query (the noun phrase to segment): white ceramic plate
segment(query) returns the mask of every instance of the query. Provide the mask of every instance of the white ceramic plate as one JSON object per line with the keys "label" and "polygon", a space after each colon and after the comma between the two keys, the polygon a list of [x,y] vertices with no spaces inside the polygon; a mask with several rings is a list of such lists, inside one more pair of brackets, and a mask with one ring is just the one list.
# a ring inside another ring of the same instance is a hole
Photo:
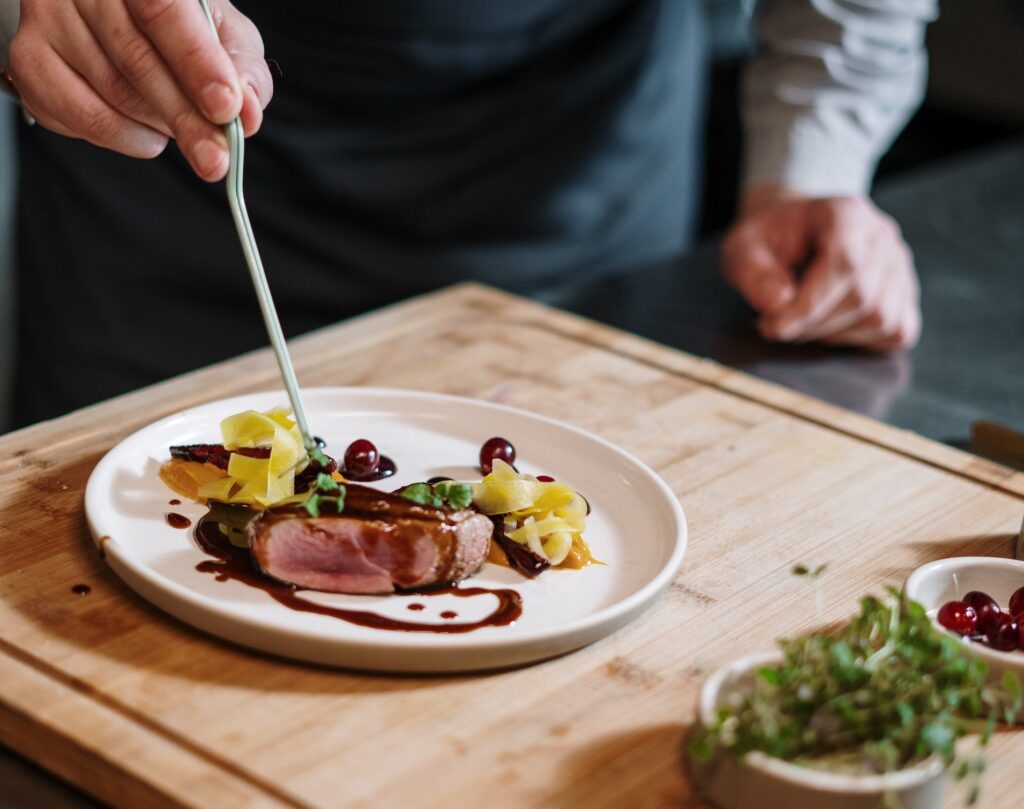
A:
{"label": "white ceramic plate", "polygon": [[[288,609],[263,591],[236,581],[219,582],[195,566],[206,558],[187,531],[168,526],[164,514],[174,510],[196,521],[206,510],[197,504],[168,505],[175,496],[159,479],[158,470],[172,444],[219,442],[221,418],[248,409],[265,410],[287,404],[284,392],[260,393],[207,403],[166,418],[140,430],[112,449],[93,470],[86,491],[86,512],[91,531],[112,569],[141,596],[178,618],[212,634],[263,651],[322,664],[360,669],[417,672],[463,671],[517,665],[565,653],[603,637],[637,617],[671,581],[681,564],[688,536],[684,514],[674,494],[656,474],[638,460],[594,435],[537,415],[476,400],[413,391],[357,388],[306,389],[304,399],[313,431],[326,440],[328,453],[340,455],[351,440],[365,436],[398,464],[397,476],[373,485],[387,489],[439,475],[478,481],[477,458],[481,443],[499,434],[517,447],[517,466],[522,472],[551,475],[581,491],[593,506],[585,535],[595,555],[606,563],[579,570],[551,570],[530,581],[503,567],[487,564],[466,585],[516,589],[523,598],[523,613],[515,623],[459,634],[389,631],[360,626],[332,617]],[[495,596],[352,596],[305,591],[302,596],[328,605],[372,611],[394,618],[439,624],[442,611],[455,610],[459,621],[475,621],[493,611]],[[422,612],[407,609],[414,600],[426,605]]]}

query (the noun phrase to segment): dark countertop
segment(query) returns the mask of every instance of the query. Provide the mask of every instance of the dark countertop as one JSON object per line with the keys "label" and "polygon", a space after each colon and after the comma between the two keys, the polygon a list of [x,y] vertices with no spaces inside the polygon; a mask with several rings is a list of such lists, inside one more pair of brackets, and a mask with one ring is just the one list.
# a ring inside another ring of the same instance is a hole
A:
{"label": "dark countertop", "polygon": [[[547,298],[551,304],[723,363],[943,442],[967,446],[972,421],[989,418],[1024,433],[1024,139],[898,178],[877,189],[876,201],[899,221],[914,252],[921,279],[925,326],[920,345],[910,353],[882,356],[801,346],[775,346],[762,341],[752,327],[753,317],[741,299],[719,279],[716,242],[706,245],[680,261],[638,270],[581,287],[569,287]],[[28,809],[41,806],[89,809],[97,804],[16,755],[0,748],[0,805],[12,809]]]}
{"label": "dark countertop", "polygon": [[554,305],[740,369],[922,435],[967,448],[972,421],[990,419],[1024,433],[1024,140],[1016,140],[928,169],[905,174],[876,189],[875,200],[899,222],[914,253],[921,281],[924,328],[919,345],[912,352],[884,355],[809,346],[768,344],[754,330],[752,312],[718,275],[717,242],[706,244],[680,261],[645,268],[580,287],[564,289],[547,299]]}

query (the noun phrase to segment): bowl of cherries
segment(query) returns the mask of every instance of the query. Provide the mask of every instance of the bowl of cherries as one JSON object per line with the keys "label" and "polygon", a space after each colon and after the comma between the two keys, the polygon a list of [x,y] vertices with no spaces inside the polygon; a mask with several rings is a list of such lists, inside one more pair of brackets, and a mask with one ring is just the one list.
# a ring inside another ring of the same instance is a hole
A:
{"label": "bowl of cherries", "polygon": [[904,589],[909,598],[922,604],[937,626],[960,637],[970,650],[987,661],[990,678],[997,679],[1006,671],[1014,671],[1024,678],[1024,562],[1011,559],[988,557],[956,557],[928,563],[918,568],[908,577]]}

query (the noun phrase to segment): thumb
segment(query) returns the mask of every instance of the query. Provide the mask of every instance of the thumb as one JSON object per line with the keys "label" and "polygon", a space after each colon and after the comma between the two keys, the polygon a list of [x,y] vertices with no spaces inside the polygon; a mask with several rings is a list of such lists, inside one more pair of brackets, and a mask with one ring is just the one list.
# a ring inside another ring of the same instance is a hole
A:
{"label": "thumb", "polygon": [[797,296],[797,284],[791,269],[780,261],[765,245],[746,240],[740,241],[727,240],[722,252],[722,267],[725,278],[747,301],[761,315],[771,315],[782,310]]}

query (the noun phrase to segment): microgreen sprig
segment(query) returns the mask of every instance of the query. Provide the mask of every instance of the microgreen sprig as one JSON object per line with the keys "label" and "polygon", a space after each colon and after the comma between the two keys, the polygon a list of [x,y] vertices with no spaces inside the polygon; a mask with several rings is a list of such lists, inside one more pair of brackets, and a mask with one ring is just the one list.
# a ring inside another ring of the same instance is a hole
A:
{"label": "microgreen sprig", "polygon": [[402,489],[399,493],[402,497],[415,503],[436,508],[447,506],[454,509],[467,509],[472,502],[472,487],[468,484],[455,481],[443,481],[433,485],[424,482],[410,484]]}
{"label": "microgreen sprig", "polygon": [[337,513],[343,513],[346,491],[344,486],[340,484],[330,475],[326,473],[318,473],[315,485],[309,497],[304,501],[303,505],[308,514],[313,517],[319,517],[321,513],[321,506],[329,504],[333,506]]}

